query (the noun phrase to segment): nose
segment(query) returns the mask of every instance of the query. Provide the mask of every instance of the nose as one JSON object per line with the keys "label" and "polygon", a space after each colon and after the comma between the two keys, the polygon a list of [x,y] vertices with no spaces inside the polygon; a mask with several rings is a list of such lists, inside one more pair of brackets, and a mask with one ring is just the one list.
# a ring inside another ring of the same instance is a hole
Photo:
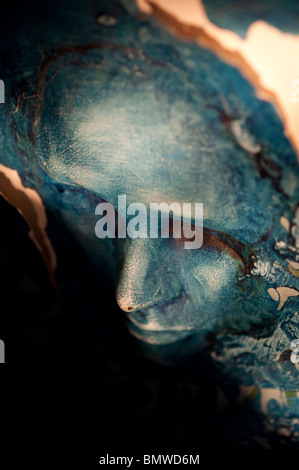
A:
{"label": "nose", "polygon": [[137,310],[143,310],[148,307],[171,299],[178,296],[181,290],[178,279],[175,273],[171,272],[170,268],[167,262],[168,257],[166,253],[162,256],[157,256],[157,246],[153,246],[153,243],[158,243],[158,240],[144,239],[137,239],[130,241],[126,241],[124,261],[121,269],[119,273],[116,294],[117,302],[120,308],[126,312],[133,312]]}

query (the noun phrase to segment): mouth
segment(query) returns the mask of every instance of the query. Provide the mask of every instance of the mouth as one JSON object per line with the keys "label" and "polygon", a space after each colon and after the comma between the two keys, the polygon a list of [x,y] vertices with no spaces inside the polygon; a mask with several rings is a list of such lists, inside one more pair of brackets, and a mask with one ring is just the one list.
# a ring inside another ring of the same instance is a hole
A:
{"label": "mouth", "polygon": [[184,340],[190,336],[194,335],[195,330],[191,328],[189,329],[170,328],[166,329],[158,329],[140,328],[133,323],[129,321],[128,324],[128,329],[131,334],[137,339],[141,341],[150,345],[166,345],[175,343]]}
{"label": "mouth", "polygon": [[191,331],[194,329],[191,327],[187,327],[182,325],[170,326],[161,325],[158,321],[153,320],[148,322],[147,324],[143,324],[141,323],[135,318],[128,316],[129,321],[136,327],[140,330],[145,331],[159,332],[180,331]]}
{"label": "mouth", "polygon": [[149,344],[167,344],[182,340],[189,336],[194,334],[194,309],[189,297],[186,293],[182,293],[177,298],[165,303],[153,305],[145,310],[127,314],[127,325],[130,333],[136,338]]}

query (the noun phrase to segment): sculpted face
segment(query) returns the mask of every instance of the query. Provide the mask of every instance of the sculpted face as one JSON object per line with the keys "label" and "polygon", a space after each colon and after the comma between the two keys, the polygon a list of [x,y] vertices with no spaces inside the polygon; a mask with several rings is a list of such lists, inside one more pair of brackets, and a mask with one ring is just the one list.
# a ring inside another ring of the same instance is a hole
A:
{"label": "sculpted face", "polygon": [[[204,203],[204,245],[199,250],[185,250],[183,239],[117,239],[117,251],[114,255],[117,268],[117,302],[127,316],[129,330],[140,340],[151,345],[168,345],[176,343],[183,354],[201,349],[212,336],[223,329],[246,331],[256,328],[259,334],[269,334],[274,303],[268,293],[269,284],[261,277],[252,276],[261,240],[265,251],[281,228],[279,220],[287,204],[289,188],[283,187],[285,177],[293,171],[292,160],[287,154],[290,150],[284,139],[278,119],[271,118],[285,148],[278,156],[268,144],[263,144],[264,135],[258,139],[254,133],[257,127],[254,118],[260,105],[249,86],[245,87],[240,77],[229,70],[228,78],[223,80],[223,88],[230,89],[225,98],[221,89],[209,89],[209,81],[217,81],[219,62],[203,51],[197,52],[198,67],[209,70],[194,78],[185,63],[189,55],[187,46],[181,46],[181,63],[177,66],[145,56],[139,57],[136,50],[102,48],[98,45],[84,52],[84,67],[77,66],[75,53],[46,88],[39,126],[43,130],[37,138],[35,151],[49,175],[56,181],[64,184],[83,187],[117,208],[118,195],[126,194],[128,203],[141,202],[147,207],[153,202]],[[251,109],[247,107],[245,91],[251,95]],[[233,107],[230,116],[222,107]],[[260,123],[266,124],[264,116],[259,116]],[[265,114],[270,106],[264,105]],[[254,301],[250,300],[254,290]]]}
{"label": "sculpted face", "polygon": [[[196,44],[184,42],[169,34],[153,21],[143,22],[127,12],[115,1],[115,19],[109,24],[94,21],[95,11],[86,13],[85,6],[58,31],[49,21],[43,40],[46,48],[42,60],[38,51],[30,55],[28,69],[36,71],[37,82],[29,86],[18,112],[11,115],[20,136],[27,136],[27,143],[22,145],[33,174],[37,165],[49,175],[51,184],[78,190],[83,205],[78,209],[70,196],[64,198],[64,213],[79,241],[101,267],[101,271],[113,274],[117,301],[127,320],[129,330],[155,358],[176,361],[211,346],[215,340],[224,342],[238,334],[244,351],[248,350],[248,341],[255,341],[264,352],[262,341],[272,336],[286,315],[287,301],[277,310],[282,300],[275,288],[285,287],[298,290],[298,280],[287,263],[297,260],[294,219],[299,193],[297,160],[272,105],[257,99],[254,90],[239,72]],[[118,195],[126,195],[128,205],[137,201],[149,207],[150,203],[203,203],[204,213],[203,246],[197,250],[184,249],[184,239],[96,239],[94,232],[97,219],[89,202],[94,199],[108,202],[117,208]],[[39,185],[45,204],[53,204],[52,193]],[[72,35],[82,21],[82,34]],[[282,217],[290,222],[288,230],[281,223]],[[29,124],[24,129],[24,115]]]}

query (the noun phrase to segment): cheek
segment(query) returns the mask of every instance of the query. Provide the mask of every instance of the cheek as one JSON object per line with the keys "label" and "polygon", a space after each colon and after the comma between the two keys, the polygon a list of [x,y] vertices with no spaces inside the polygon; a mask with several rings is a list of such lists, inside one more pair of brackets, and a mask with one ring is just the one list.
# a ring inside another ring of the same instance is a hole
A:
{"label": "cheek", "polygon": [[[212,249],[205,249],[203,246],[201,249],[192,251],[184,250],[180,257],[180,273],[186,291],[191,298],[194,304],[201,304],[208,308],[214,309],[221,308],[221,311],[228,309],[231,302],[237,298],[239,289],[238,284],[238,280],[242,275],[240,263],[225,252],[218,252]],[[229,303],[223,305],[224,300]]]}

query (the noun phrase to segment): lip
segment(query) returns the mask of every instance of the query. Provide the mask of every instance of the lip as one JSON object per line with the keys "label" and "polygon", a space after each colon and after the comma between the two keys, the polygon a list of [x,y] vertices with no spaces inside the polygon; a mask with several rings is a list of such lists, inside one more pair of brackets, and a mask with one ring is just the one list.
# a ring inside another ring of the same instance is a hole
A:
{"label": "lip", "polygon": [[164,326],[153,320],[148,322],[147,324],[143,324],[139,322],[135,319],[128,316],[129,321],[136,327],[140,330],[143,331],[159,332],[182,331],[189,331],[193,330],[193,327],[187,327],[181,325],[173,326]]}
{"label": "lip", "polygon": [[[182,293],[176,298],[168,302],[161,304],[156,304],[142,311],[138,311],[127,314],[127,325],[130,332],[133,336],[142,341],[151,344],[167,344],[179,341],[194,333],[195,329],[192,320],[194,317],[193,306],[187,293]],[[186,319],[188,322],[186,325]]]}
{"label": "lip", "polygon": [[174,330],[156,330],[151,330],[137,327],[135,324],[128,320],[128,329],[131,334],[137,339],[141,341],[150,345],[163,345],[172,344],[183,340],[190,336],[194,333],[194,329]]}
{"label": "lip", "polygon": [[150,331],[179,331],[188,329],[191,329],[191,327],[186,328],[186,325],[181,324],[182,317],[186,322],[186,316],[191,317],[192,307],[193,307],[189,296],[184,290],[178,296],[168,301],[157,303],[143,310],[137,310],[131,313],[127,313],[127,317],[131,323],[141,330]]}

